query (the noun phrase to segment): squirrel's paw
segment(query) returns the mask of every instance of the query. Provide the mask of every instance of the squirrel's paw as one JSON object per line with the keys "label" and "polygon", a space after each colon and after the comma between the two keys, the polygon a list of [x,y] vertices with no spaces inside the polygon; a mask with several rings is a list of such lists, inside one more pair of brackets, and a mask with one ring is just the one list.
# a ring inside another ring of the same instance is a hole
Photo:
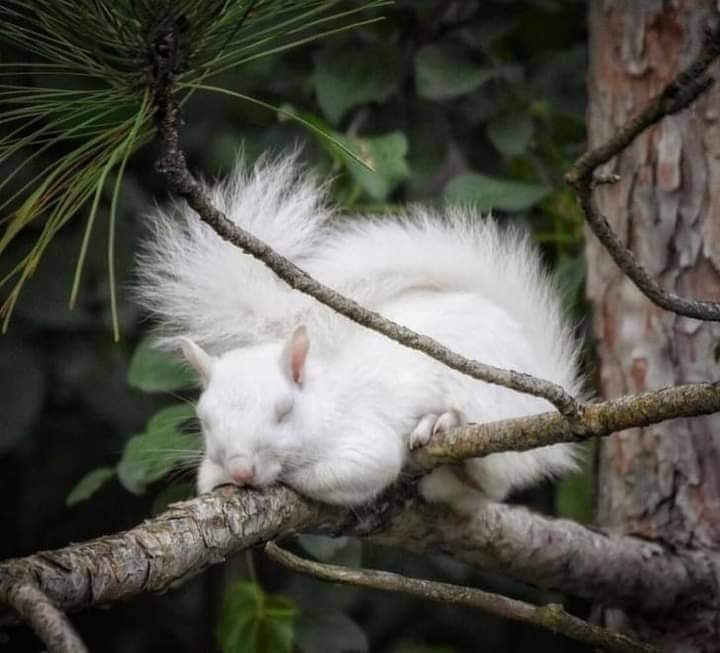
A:
{"label": "squirrel's paw", "polygon": [[450,410],[438,415],[431,413],[423,416],[411,434],[409,440],[409,447],[411,451],[422,447],[426,445],[432,436],[438,433],[444,433],[454,427],[465,424],[467,421],[463,413],[457,410]]}
{"label": "squirrel's paw", "polygon": [[466,424],[467,420],[465,416],[461,411],[453,409],[445,412],[440,415],[435,424],[432,431],[433,435],[440,433],[445,433],[452,428]]}
{"label": "squirrel's paw", "polygon": [[430,413],[422,417],[410,435],[409,440],[409,447],[411,451],[425,446],[428,442],[434,431],[434,427],[438,420],[438,415]]}

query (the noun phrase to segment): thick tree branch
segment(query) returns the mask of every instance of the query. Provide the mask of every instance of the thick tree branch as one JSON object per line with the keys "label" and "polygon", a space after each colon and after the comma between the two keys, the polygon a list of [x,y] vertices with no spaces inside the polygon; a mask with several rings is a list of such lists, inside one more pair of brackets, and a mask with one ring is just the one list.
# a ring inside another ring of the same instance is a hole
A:
{"label": "thick tree branch", "polygon": [[[151,592],[160,592],[241,550],[300,531],[350,535],[419,552],[443,552],[470,563],[550,589],[595,599],[612,606],[632,605],[635,610],[658,611],[695,609],[698,605],[718,601],[708,565],[716,563],[700,552],[672,550],[637,538],[610,535],[564,520],[553,520],[510,505],[482,502],[474,519],[460,518],[443,508],[425,505],[408,485],[395,488],[371,506],[351,510],[325,506],[305,499],[289,489],[278,485],[265,491],[225,487],[187,502],[174,504],[167,512],[124,533],[0,563],[0,598],[14,587],[31,581],[56,606],[66,612]],[[17,621],[14,611],[0,609],[0,624]]]}
{"label": "thick tree branch", "polygon": [[[708,561],[700,552],[671,552],[658,545],[627,537],[614,537],[568,522],[548,519],[517,508],[498,504],[478,506],[478,515],[470,524],[440,509],[419,504],[405,512],[405,495],[395,492],[366,510],[353,512],[305,501],[289,489],[278,488],[265,492],[236,492],[229,487],[180,505],[128,532],[0,564],[0,597],[6,596],[14,587],[31,582],[63,611],[163,590],[179,579],[199,572],[233,553],[285,534],[306,530],[362,536],[417,551],[443,551],[468,562],[502,571],[528,582],[620,606],[629,604],[649,610],[669,610],[700,596],[715,601],[717,592],[707,580]],[[519,419],[454,428],[443,439],[433,439],[425,451],[415,453],[426,466],[500,451],[517,450],[577,439],[559,413],[549,413]],[[607,434],[614,429],[642,426],[678,416],[719,410],[720,389],[714,384],[697,384],[667,389],[588,406],[582,417],[588,436]]]}
{"label": "thick tree branch", "polygon": [[[11,559],[0,563],[0,597],[6,596],[13,586],[34,581],[40,590],[56,605],[66,611],[123,599],[147,592],[162,592],[178,580],[200,573],[209,565],[223,561],[228,555],[285,534],[327,524],[339,530],[347,517],[346,513],[301,500],[290,490],[279,487],[264,494],[250,490],[240,493],[226,488],[174,506],[163,514],[129,531],[70,546],[51,552],[41,552],[23,559]],[[11,615],[0,613],[0,623],[9,619]]]}
{"label": "thick tree branch", "polygon": [[468,587],[439,582],[410,578],[395,573],[366,569],[356,569],[320,563],[301,558],[270,542],[265,545],[265,551],[270,558],[295,571],[313,576],[322,580],[368,588],[407,594],[425,599],[477,608],[493,615],[545,628],[580,642],[618,653],[659,653],[659,648],[590,624],[569,614],[558,604],[537,606],[518,600]]}
{"label": "thick tree branch", "polygon": [[575,190],[589,226],[616,263],[644,294],[658,306],[681,315],[708,321],[720,321],[720,303],[683,298],[660,287],[611,228],[606,218],[602,214],[594,198],[594,188],[599,181],[603,183],[612,182],[617,178],[595,179],[596,169],[622,152],[639,134],[665,117],[685,109],[710,87],[716,81],[705,73],[720,55],[720,24],[713,31],[708,33],[701,49],[694,61],[670,83],[641,113],[631,120],[607,142],[583,154],[564,178]]}
{"label": "thick tree branch", "polygon": [[589,528],[569,520],[548,518],[521,507],[487,501],[478,503],[476,514],[460,518],[441,507],[418,502],[411,510],[395,515],[388,515],[389,520],[383,530],[372,534],[372,541],[422,554],[443,552],[469,564],[511,576],[537,586],[596,601],[615,607],[631,607],[635,613],[681,613],[685,610],[711,609],[716,613],[720,606],[718,591],[714,581],[720,562],[720,556],[695,550],[675,550],[658,543]]}
{"label": "thick tree branch", "polygon": [[64,613],[57,609],[44,593],[39,590],[31,581],[6,586],[0,583],[0,602],[12,607],[19,616],[30,625],[33,630],[45,644],[49,653],[87,653],[87,649]]}
{"label": "thick tree branch", "polygon": [[513,370],[506,370],[465,358],[450,350],[435,340],[385,318],[322,284],[250,233],[237,226],[211,204],[204,189],[188,170],[184,154],[179,145],[179,109],[175,95],[174,62],[175,34],[169,31],[156,48],[156,73],[154,93],[158,131],[163,150],[157,168],[164,176],[171,191],[185,200],[203,222],[209,226],[221,237],[262,262],[291,287],[310,296],[344,316],[365,327],[378,332],[405,346],[422,352],[458,371],[474,378],[547,399],[565,416],[574,418],[580,410],[580,404],[559,385]]}

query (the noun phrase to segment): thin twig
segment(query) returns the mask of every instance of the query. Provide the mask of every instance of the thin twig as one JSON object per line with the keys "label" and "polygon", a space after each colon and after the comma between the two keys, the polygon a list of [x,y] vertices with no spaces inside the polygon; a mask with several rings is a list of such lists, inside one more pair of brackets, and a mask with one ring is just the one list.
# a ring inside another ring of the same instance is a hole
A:
{"label": "thin twig", "polygon": [[596,169],[622,152],[637,138],[639,134],[665,117],[676,113],[686,108],[711,87],[715,79],[706,75],[707,69],[720,55],[720,25],[707,34],[702,48],[692,63],[669,83],[663,91],[611,138],[605,143],[583,154],[565,176],[566,182],[575,189],[589,226],[619,267],[652,302],[665,309],[685,316],[708,321],[720,321],[720,303],[685,298],[661,288],[613,230],[595,201],[593,191],[598,182],[595,176]]}
{"label": "thin twig", "polygon": [[0,594],[0,602],[12,607],[17,613],[32,629],[35,633],[45,644],[49,653],[87,653],[88,650],[65,615],[51,602],[47,596],[34,585],[28,582],[20,582],[4,589]]}
{"label": "thin twig", "polygon": [[444,603],[461,605],[477,608],[493,615],[541,627],[566,636],[574,640],[609,651],[620,653],[659,653],[659,649],[653,646],[590,624],[569,614],[558,604],[537,606],[518,600],[468,587],[439,582],[410,578],[394,573],[368,569],[355,569],[334,565],[320,563],[301,558],[281,548],[272,542],[265,544],[265,552],[272,559],[295,571],[327,581],[385,591],[397,592]]}
{"label": "thin twig", "polygon": [[320,283],[290,261],[278,254],[263,242],[231,221],[210,202],[203,188],[189,172],[184,154],[180,147],[178,130],[180,119],[179,109],[175,95],[175,82],[173,70],[175,34],[170,32],[165,34],[160,45],[156,47],[156,71],[153,91],[158,131],[163,150],[157,168],[165,177],[171,191],[183,198],[204,223],[208,225],[221,237],[267,265],[275,274],[293,288],[311,296],[323,304],[359,324],[382,334],[405,346],[422,352],[458,371],[477,379],[547,399],[565,416],[573,421],[582,410],[581,404],[560,386],[554,383],[512,370],[506,370],[465,358],[450,350],[435,340],[385,318]]}

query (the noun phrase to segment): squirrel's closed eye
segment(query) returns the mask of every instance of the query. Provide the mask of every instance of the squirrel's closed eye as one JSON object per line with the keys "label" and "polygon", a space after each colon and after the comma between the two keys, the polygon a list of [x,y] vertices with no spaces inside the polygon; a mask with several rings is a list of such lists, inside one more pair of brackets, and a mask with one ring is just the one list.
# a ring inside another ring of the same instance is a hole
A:
{"label": "squirrel's closed eye", "polygon": [[291,397],[282,401],[276,405],[275,410],[275,415],[277,423],[281,423],[286,420],[289,416],[292,410],[293,406],[293,401]]}

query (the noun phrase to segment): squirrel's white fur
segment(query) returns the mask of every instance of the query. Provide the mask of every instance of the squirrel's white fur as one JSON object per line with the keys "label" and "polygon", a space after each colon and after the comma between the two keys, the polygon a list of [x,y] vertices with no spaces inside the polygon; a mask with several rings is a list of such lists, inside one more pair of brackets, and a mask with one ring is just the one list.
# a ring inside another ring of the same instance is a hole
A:
{"label": "squirrel's white fur", "polygon": [[[166,348],[178,346],[173,336],[183,335],[216,354],[236,347],[271,340],[287,335],[289,315],[297,314],[308,302],[307,296],[291,289],[266,267],[234,246],[221,239],[183,202],[166,210],[157,209],[147,220],[152,235],[145,241],[138,258],[138,283],[135,290],[139,303],[158,319],[163,335],[158,344]],[[300,174],[295,154],[284,158],[264,159],[248,172],[240,164],[227,181],[206,189],[213,204],[239,225],[273,247],[280,254],[303,266],[319,242],[321,228],[332,215],[321,188],[310,179]]]}
{"label": "squirrel's white fur", "polygon": [[[197,407],[207,445],[197,484],[202,492],[226,481],[261,486],[280,480],[312,498],[350,506],[369,500],[398,477],[410,446],[422,446],[434,428],[447,428],[462,421],[491,421],[542,412],[551,408],[545,400],[475,380],[356,324],[287,287],[258,262],[221,240],[186,209],[176,209],[173,216],[160,212],[152,218],[156,233],[141,255],[139,294],[145,306],[154,312],[170,337],[180,335],[184,355],[203,377],[204,389]],[[464,210],[452,209],[443,215],[417,207],[402,217],[349,218],[333,221],[322,189],[299,173],[292,158],[261,163],[251,174],[236,172],[231,181],[212,190],[212,201],[230,218],[325,283],[387,317],[435,339],[460,354],[498,367],[515,369],[558,383],[572,393],[580,392],[575,345],[554,286],[542,269],[538,253],[526,236]],[[568,445],[555,445],[527,452],[498,454],[465,462],[465,476],[488,497],[501,500],[511,490],[574,468],[573,448]],[[423,483],[429,498],[442,498],[443,471]]]}

